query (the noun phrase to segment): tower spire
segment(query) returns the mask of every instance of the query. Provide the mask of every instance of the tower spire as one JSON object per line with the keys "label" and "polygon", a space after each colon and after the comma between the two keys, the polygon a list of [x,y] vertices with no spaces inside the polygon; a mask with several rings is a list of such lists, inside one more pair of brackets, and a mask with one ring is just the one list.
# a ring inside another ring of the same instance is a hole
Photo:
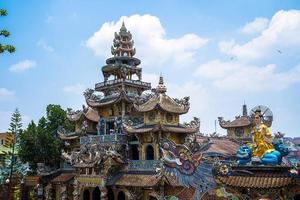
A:
{"label": "tower spire", "polygon": [[122,57],[120,56],[128,57],[132,57],[135,55],[136,51],[136,50],[134,47],[134,42],[132,39],[132,34],[127,29],[123,20],[119,33],[116,33],[115,31],[115,36],[113,41],[113,45],[111,47],[111,52],[113,56],[117,56]]}
{"label": "tower spire", "polygon": [[159,93],[160,93],[164,94],[167,90],[166,86],[164,84],[164,80],[162,74],[160,74],[159,81],[159,83],[156,88],[156,92]]}
{"label": "tower spire", "polygon": [[122,22],[122,27],[121,25],[120,31],[127,31],[127,28],[126,28],[124,20]]}
{"label": "tower spire", "polygon": [[247,104],[246,106],[245,101],[244,99],[243,110],[243,116],[247,116],[248,115],[247,112]]}

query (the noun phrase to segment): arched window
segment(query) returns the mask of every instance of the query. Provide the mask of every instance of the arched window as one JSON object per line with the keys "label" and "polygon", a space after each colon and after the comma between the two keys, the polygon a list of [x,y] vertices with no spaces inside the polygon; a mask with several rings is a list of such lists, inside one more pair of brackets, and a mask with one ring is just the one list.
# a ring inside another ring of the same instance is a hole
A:
{"label": "arched window", "polygon": [[108,195],[108,200],[114,200],[114,194],[112,189],[110,188],[109,187],[108,192],[107,197]]}
{"label": "arched window", "polygon": [[101,193],[99,187],[96,187],[93,192],[92,195],[93,195],[92,198],[94,200],[101,200]]}
{"label": "arched window", "polygon": [[152,145],[147,145],[146,150],[146,157],[145,155],[146,160],[154,160],[154,150]]}
{"label": "arched window", "polygon": [[90,193],[88,189],[87,189],[85,190],[84,191],[83,196],[83,200],[90,200]]}
{"label": "arched window", "polygon": [[122,191],[121,190],[118,194],[118,198],[116,199],[121,200],[126,200],[126,197],[124,192]]}
{"label": "arched window", "polygon": [[134,136],[130,138],[129,145],[129,159],[134,160],[139,160],[139,152],[138,145],[139,143],[137,137]]}

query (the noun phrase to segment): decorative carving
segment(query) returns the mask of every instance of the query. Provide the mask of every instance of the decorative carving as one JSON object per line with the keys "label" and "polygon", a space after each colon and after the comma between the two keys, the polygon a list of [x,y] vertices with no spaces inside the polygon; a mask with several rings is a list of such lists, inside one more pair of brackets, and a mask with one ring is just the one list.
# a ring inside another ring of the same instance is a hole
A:
{"label": "decorative carving", "polygon": [[98,122],[97,127],[98,135],[104,135],[106,131],[105,128],[106,128],[105,125],[106,127],[106,122],[104,118],[100,118],[100,120]]}
{"label": "decorative carving", "polygon": [[225,121],[223,117],[218,117],[218,119],[220,126],[226,126],[229,122],[230,124],[230,120]]}
{"label": "decorative carving", "polygon": [[40,175],[49,175],[57,172],[59,169],[55,169],[47,165],[44,164],[46,163],[37,163],[37,174]]}
{"label": "decorative carving", "polygon": [[106,146],[99,144],[89,142],[85,144],[81,145],[80,150],[69,152],[71,153],[62,152],[62,156],[65,160],[66,161],[72,165],[85,166],[92,166],[106,162],[108,159],[112,159],[117,163],[123,163],[123,156],[118,152],[117,151],[117,146]]}
{"label": "decorative carving", "polygon": [[94,92],[96,92],[92,89],[88,88],[89,89],[86,89],[84,93],[83,93],[86,99],[90,101],[100,101],[102,99],[102,95],[95,95]]}
{"label": "decorative carving", "polygon": [[190,106],[190,102],[189,101],[190,97],[188,96],[184,97],[183,99],[179,99],[175,98],[173,100],[180,105],[184,106],[185,107],[189,107]]}
{"label": "decorative carving", "polygon": [[186,140],[186,141],[183,145],[175,143],[165,138],[161,139],[159,143],[163,156],[163,166],[162,170],[158,169],[162,173],[167,175],[175,176],[179,184],[183,186],[193,187],[197,190],[193,199],[200,199],[201,193],[212,187],[213,183],[206,178],[206,175],[204,175],[205,167],[201,164],[202,160],[203,152],[208,149],[211,144],[210,142],[206,142],[202,144],[197,144],[196,139],[194,135],[190,135]]}
{"label": "decorative carving", "polygon": [[82,135],[86,135],[88,127],[88,124],[86,120],[85,119],[82,123],[81,128],[81,133]]}
{"label": "decorative carving", "polygon": [[50,182],[45,188],[45,196],[46,200],[53,200],[53,190],[52,185]]}
{"label": "decorative carving", "polygon": [[192,121],[188,123],[184,123],[184,124],[186,127],[195,128],[199,128],[200,126],[200,119],[196,117],[194,117]]}
{"label": "decorative carving", "polygon": [[143,191],[141,187],[131,187],[129,188],[128,189],[129,193],[131,197],[131,199],[140,200],[143,198]]}
{"label": "decorative carving", "polygon": [[123,133],[123,128],[122,117],[115,117],[114,126],[115,124],[115,133],[119,133],[117,134]]}
{"label": "decorative carving", "polygon": [[145,103],[155,95],[155,93],[151,92],[150,93],[148,92],[146,93],[144,93],[140,96],[136,96],[134,99],[134,104],[139,105],[143,104]]}
{"label": "decorative carving", "polygon": [[123,125],[132,127],[136,128],[140,127],[144,125],[144,122],[143,117],[131,117],[125,116],[123,119]]}

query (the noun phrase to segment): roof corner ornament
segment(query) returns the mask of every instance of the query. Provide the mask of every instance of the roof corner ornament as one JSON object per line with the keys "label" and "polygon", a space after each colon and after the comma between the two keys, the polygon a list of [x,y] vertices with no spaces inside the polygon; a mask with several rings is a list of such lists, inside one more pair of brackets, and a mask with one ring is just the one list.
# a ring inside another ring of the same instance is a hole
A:
{"label": "roof corner ornament", "polygon": [[100,101],[102,99],[102,95],[97,95],[93,93],[96,92],[92,89],[89,88],[85,90],[84,95],[86,100],[93,101]]}
{"label": "roof corner ornament", "polygon": [[182,105],[184,107],[188,108],[190,105],[190,101],[189,103],[190,97],[188,96],[184,97],[182,99],[174,98],[173,100],[180,105]]}
{"label": "roof corner ornament", "polygon": [[194,117],[192,121],[188,123],[187,122],[183,124],[187,127],[192,128],[199,128],[200,126],[200,119],[196,117]]}

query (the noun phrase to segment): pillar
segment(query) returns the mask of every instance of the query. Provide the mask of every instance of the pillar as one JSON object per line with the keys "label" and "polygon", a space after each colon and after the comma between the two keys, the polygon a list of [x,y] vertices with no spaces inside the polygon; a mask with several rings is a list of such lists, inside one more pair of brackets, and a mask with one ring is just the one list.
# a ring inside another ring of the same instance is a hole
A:
{"label": "pillar", "polygon": [[108,191],[106,187],[101,187],[100,189],[99,187],[101,194],[101,200],[108,200],[108,196],[107,195]]}

